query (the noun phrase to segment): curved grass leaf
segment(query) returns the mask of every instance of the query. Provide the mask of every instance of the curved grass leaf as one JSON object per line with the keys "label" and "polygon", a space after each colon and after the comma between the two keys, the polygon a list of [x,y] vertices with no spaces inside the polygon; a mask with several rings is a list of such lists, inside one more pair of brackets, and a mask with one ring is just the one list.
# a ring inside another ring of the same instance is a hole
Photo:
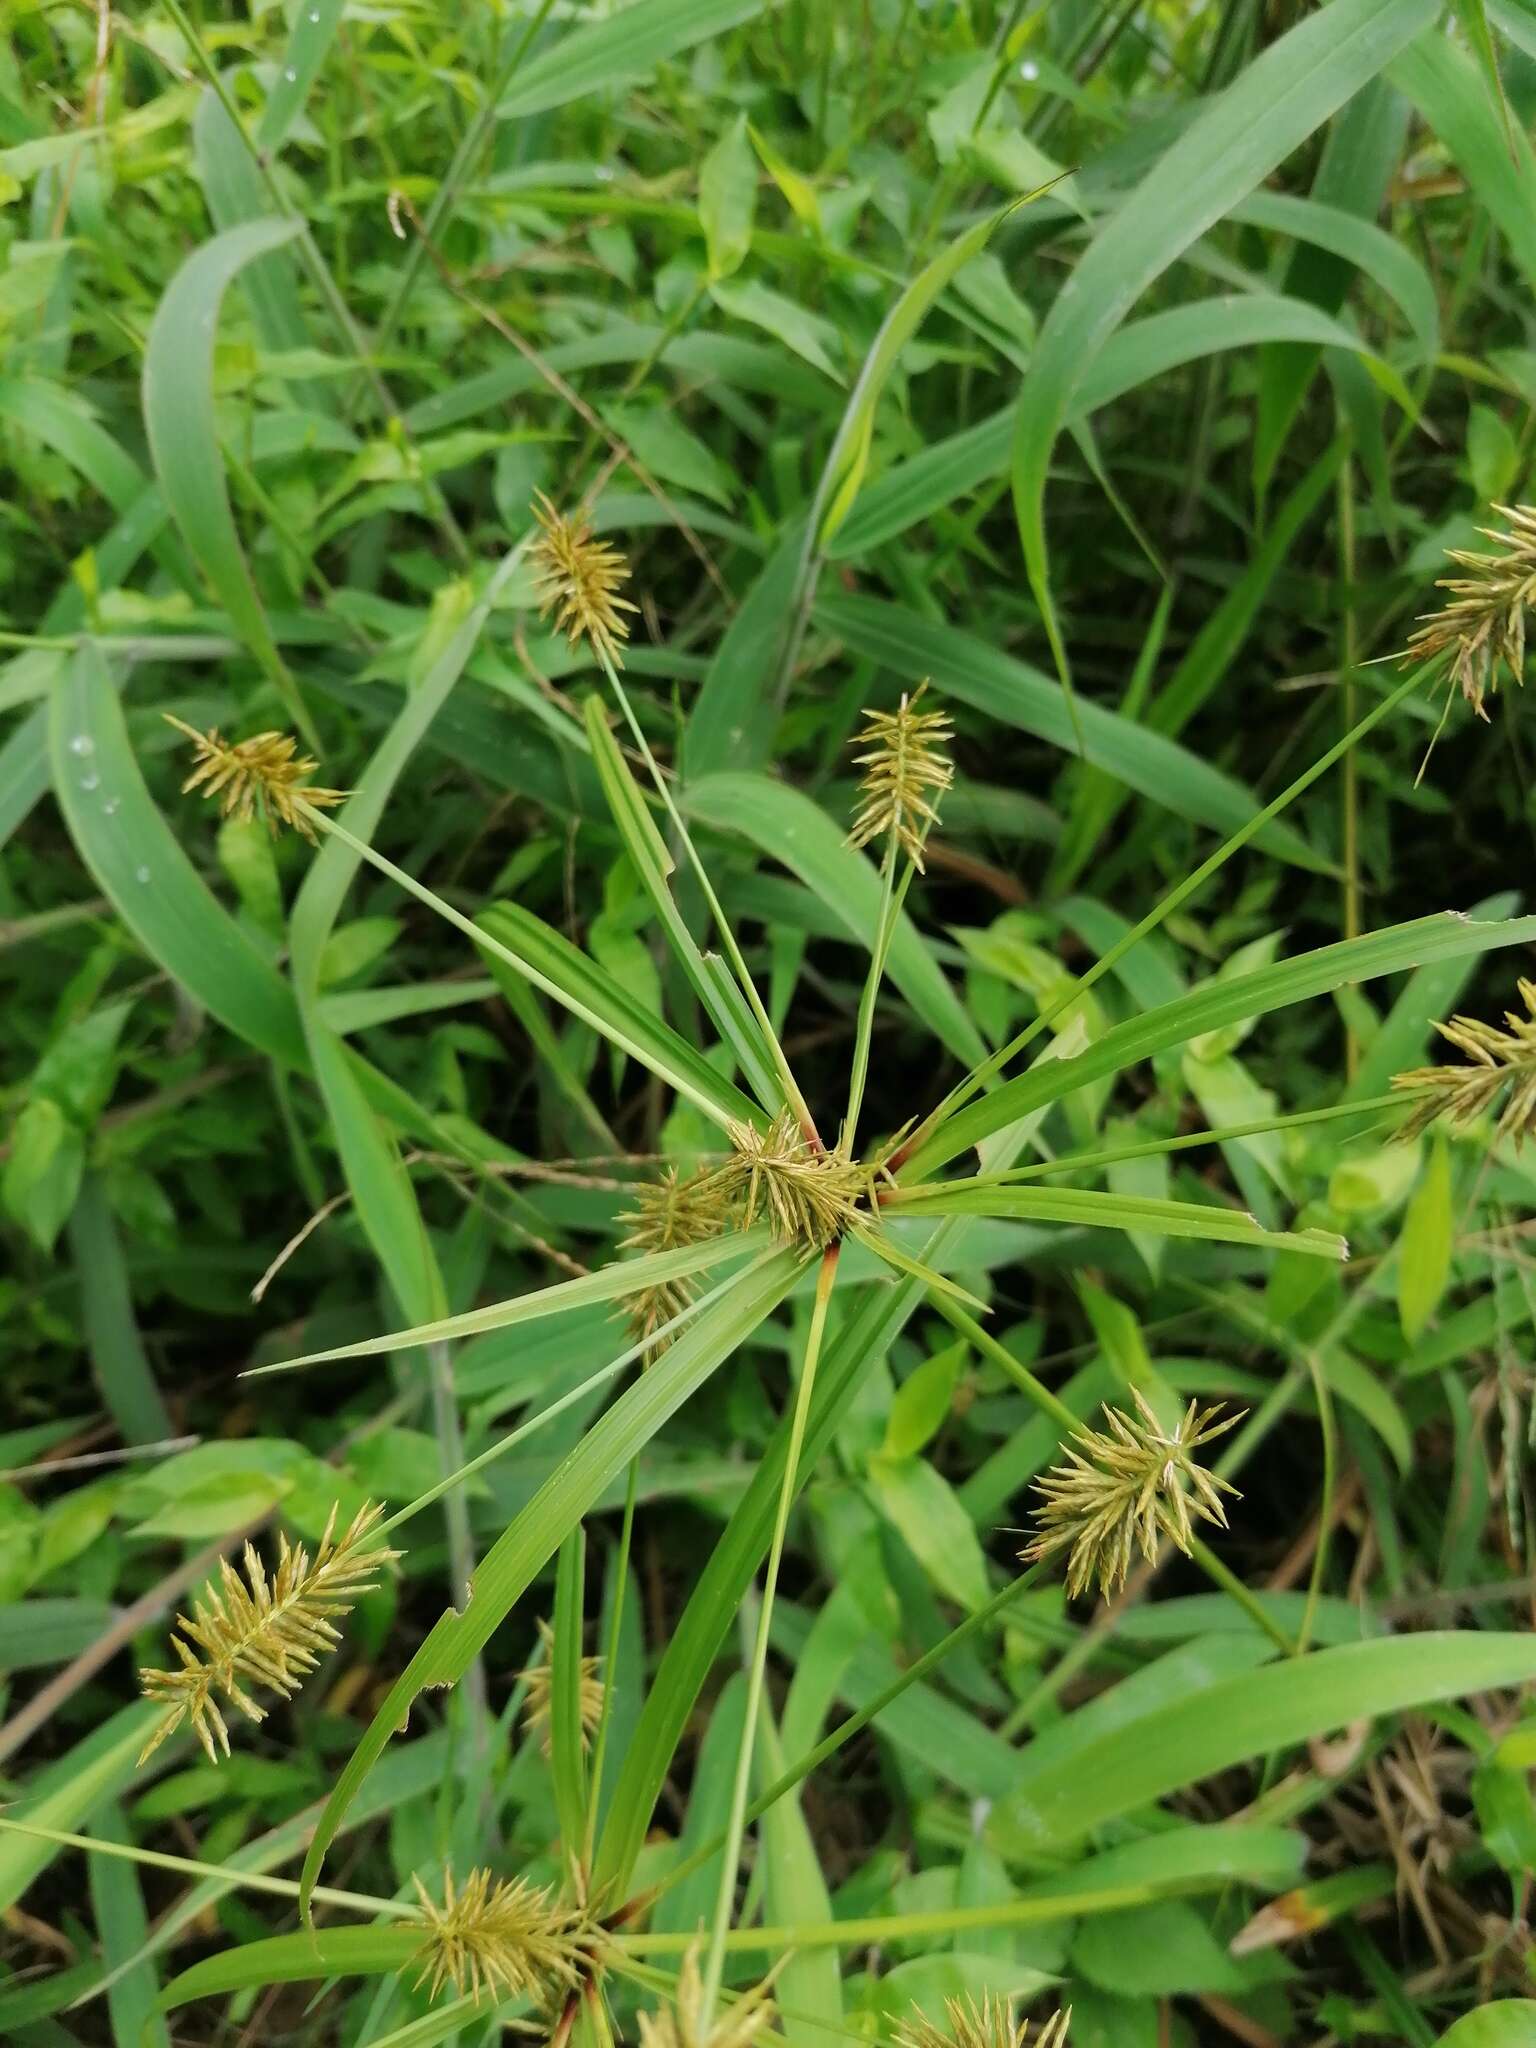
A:
{"label": "curved grass leaf", "polygon": [[142,389],[145,424],[154,465],[167,504],[189,548],[240,636],[287,701],[298,721],[309,731],[302,700],[281,656],[242,549],[226,487],[213,386],[214,346],[219,313],[227,288],[247,265],[287,244],[301,231],[297,220],[263,220],[229,228],[195,251],[181,266],[160,300],[146,343]]}
{"label": "curved grass leaf", "polygon": [[1448,911],[1310,952],[1249,974],[1208,981],[1177,1001],[1153,1009],[1112,1028],[1079,1055],[1045,1061],[949,1117],[913,1153],[902,1171],[918,1179],[1019,1117],[1076,1089],[1221,1025],[1258,1017],[1357,981],[1536,939],[1536,915],[1485,924]]}
{"label": "curved grass leaf", "polygon": [[523,119],[591,93],[605,92],[643,76],[660,63],[755,16],[773,0],[639,0],[607,17],[581,26],[522,67],[497,110],[502,120]]}
{"label": "curved grass leaf", "polygon": [[1413,104],[1456,162],[1482,206],[1492,215],[1529,286],[1536,289],[1536,215],[1529,200],[1536,183],[1536,156],[1522,127],[1506,131],[1470,56],[1441,34],[1430,32],[1418,38],[1392,63],[1390,80]]}
{"label": "curved grass leaf", "polygon": [[1030,1775],[1028,1749],[1024,1754],[1024,1784],[998,1811],[1012,1834],[1038,1852],[1059,1849],[1111,1821],[1221,1771],[1347,1724],[1443,1700],[1529,1684],[1536,1675],[1536,1637],[1512,1633],[1444,1632],[1336,1646],[1228,1678],[1116,1729],[1062,1761]]}
{"label": "curved grass leaf", "polygon": [[202,1005],[247,1041],[287,1065],[303,1068],[309,1061],[293,993],[197,875],[145,786],[130,744],[119,698],[99,649],[89,642],[79,650],[54,696],[50,710],[50,747],[57,798],[81,859],[139,944]]}
{"label": "curved grass leaf", "polygon": [[1047,465],[1075,396],[1106,343],[1142,292],[1189,247],[1435,19],[1434,0],[1334,0],[1274,42],[1227,89],[1213,98],[1100,230],[1043,322],[1020,404],[1012,460],[1014,506],[1029,579],[1049,632],[1062,680],[1069,674],[1051,593],[1044,516]]}

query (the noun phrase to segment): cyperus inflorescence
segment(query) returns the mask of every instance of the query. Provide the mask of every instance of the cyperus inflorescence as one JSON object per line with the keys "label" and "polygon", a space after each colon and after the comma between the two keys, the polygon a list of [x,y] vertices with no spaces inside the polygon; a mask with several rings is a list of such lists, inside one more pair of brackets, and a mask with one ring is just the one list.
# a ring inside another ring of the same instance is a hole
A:
{"label": "cyperus inflorescence", "polygon": [[1131,1389],[1140,1415],[1133,1417],[1105,1404],[1107,1433],[1084,1427],[1076,1432],[1063,1460],[1035,1483],[1045,1503],[1040,1513],[1040,1530],[1020,1556],[1033,1563],[1068,1547],[1067,1593],[1074,1598],[1095,1579],[1106,1596],[1124,1586],[1134,1549],[1152,1560],[1162,1533],[1188,1555],[1192,1544],[1192,1516],[1226,1527],[1221,1493],[1236,1495],[1236,1489],[1195,1462],[1194,1452],[1235,1425],[1241,1414],[1222,1417],[1219,1405],[1199,1410],[1193,1400],[1174,1430],[1167,1432],[1139,1390]]}
{"label": "cyperus inflorescence", "polygon": [[371,1541],[383,1509],[370,1503],[358,1512],[341,1536],[332,1542],[337,1510],[333,1507],[313,1561],[302,1544],[294,1546],[280,1533],[278,1561],[270,1580],[251,1542],[244,1545],[244,1578],[224,1559],[218,1584],[208,1581],[189,1618],[181,1614],[171,1643],[182,1663],[180,1670],[141,1669],[143,1695],[166,1708],[139,1757],[141,1763],[185,1721],[191,1724],[211,1762],[230,1752],[229,1730],[214,1694],[219,1693],[252,1723],[261,1723],[266,1713],[246,1689],[253,1683],[292,1698],[318,1663],[341,1640],[335,1624],[376,1581],[376,1572],[401,1554]]}
{"label": "cyperus inflorescence", "polygon": [[[671,1166],[660,1179],[635,1185],[632,1208],[620,1214],[618,1221],[631,1227],[620,1241],[620,1249],[646,1255],[704,1242],[720,1234],[735,1221],[730,1204],[707,1167],[683,1178]],[[637,1341],[646,1342],[645,1364],[652,1364],[668,1347],[673,1337],[656,1338],[656,1332],[687,1310],[699,1296],[696,1278],[686,1275],[646,1286],[628,1298],[629,1323]]]}
{"label": "cyperus inflorescence", "polygon": [[[524,1727],[530,1733],[537,1733],[546,1754],[550,1753],[552,1736],[552,1691],[555,1638],[549,1624],[541,1618],[537,1625],[543,1652],[542,1660],[519,1674],[527,1689],[524,1708]],[[601,1718],[604,1698],[604,1685],[598,1674],[602,1660],[594,1655],[580,1658],[579,1681],[579,1716],[583,1748],[587,1747]]]}
{"label": "cyperus inflorescence", "polygon": [[1452,600],[1438,611],[1424,616],[1402,652],[1405,664],[1450,654],[1449,673],[1477,714],[1486,718],[1484,699],[1496,687],[1501,663],[1517,684],[1523,682],[1526,607],[1536,598],[1536,507],[1495,505],[1493,509],[1508,522],[1510,530],[1478,529],[1504,553],[1486,554],[1453,548],[1447,557],[1468,573],[1438,580],[1436,587],[1449,592]]}
{"label": "cyperus inflorescence", "polygon": [[1016,2021],[1010,2003],[988,1990],[979,2004],[970,1996],[946,2000],[947,2025],[941,2027],[917,2010],[897,2028],[897,2048],[1027,2048],[1065,2048],[1071,2008],[1060,2011],[1043,2024],[1029,2043],[1029,2024]]}
{"label": "cyperus inflorescence", "polygon": [[640,2048],[749,2048],[774,2022],[774,2009],[770,1995],[770,1980],[763,1981],[712,2018],[706,2018],[697,1944],[686,1952],[671,2002],[660,2011],[639,2015]]}
{"label": "cyperus inflorescence", "polygon": [[498,1999],[527,1994],[544,2007],[581,1982],[585,1920],[578,1910],[560,1904],[549,1889],[532,1886],[525,1879],[495,1880],[488,1869],[478,1868],[457,1888],[450,1869],[444,1873],[442,1906],[435,1904],[418,1875],[415,1880],[421,1911],[418,1923],[424,1935],[418,1980],[434,1999],[446,1984],[457,1994],[477,1999],[488,1993]]}
{"label": "cyperus inflorescence", "polygon": [[553,611],[557,628],[565,632],[573,648],[585,637],[617,667],[623,667],[621,645],[628,638],[629,626],[622,613],[639,611],[635,603],[617,594],[632,573],[622,552],[597,539],[586,514],[562,515],[542,492],[537,494],[532,510],[541,531],[531,550],[541,617]]}
{"label": "cyperus inflorescence", "polygon": [[955,770],[944,749],[952,737],[952,724],[945,713],[918,711],[917,705],[927,687],[925,682],[910,696],[904,693],[896,712],[865,712],[865,728],[850,744],[865,749],[855,756],[862,769],[860,805],[848,841],[854,848],[894,835],[921,873],[923,869],[923,842],[938,815],[935,799],[950,787]]}
{"label": "cyperus inflorescence", "polygon": [[744,1123],[729,1126],[733,1154],[712,1178],[724,1198],[741,1204],[742,1221],[749,1226],[762,1210],[777,1242],[820,1251],[838,1239],[855,1222],[861,1201],[868,1192],[870,1177],[867,1167],[811,1145],[792,1110],[785,1109],[764,1132]]}
{"label": "cyperus inflorescence", "polygon": [[291,827],[313,843],[316,835],[309,811],[336,807],[345,801],[349,792],[314,786],[306,780],[319,767],[315,758],[299,754],[297,741],[290,735],[270,730],[238,742],[226,741],[215,728],[203,733],[170,713],[162,716],[193,743],[199,759],[183,785],[183,795],[197,789],[203,796],[218,798],[223,816],[245,819],[259,812],[275,837],[280,824]]}
{"label": "cyperus inflorescence", "polygon": [[1424,1093],[1399,1133],[1405,1139],[1414,1137],[1443,1115],[1456,1125],[1468,1123],[1489,1109],[1506,1086],[1512,1090],[1497,1123],[1498,1134],[1513,1136],[1518,1147],[1526,1135],[1536,1133],[1536,983],[1522,978],[1517,985],[1528,1015],[1506,1012],[1504,1029],[1461,1014],[1435,1028],[1472,1063],[1421,1068],[1394,1076],[1393,1087]]}

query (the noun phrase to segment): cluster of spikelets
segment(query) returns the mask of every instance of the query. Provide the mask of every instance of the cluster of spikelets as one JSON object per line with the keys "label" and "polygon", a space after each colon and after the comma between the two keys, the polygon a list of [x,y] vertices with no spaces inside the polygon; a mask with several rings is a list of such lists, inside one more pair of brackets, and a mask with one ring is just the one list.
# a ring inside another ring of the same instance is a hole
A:
{"label": "cluster of spikelets", "polygon": [[1031,2034],[1027,2023],[1016,2020],[1010,2003],[989,1991],[978,2004],[971,1996],[946,2001],[946,2024],[941,2026],[917,2012],[897,2029],[897,2048],[1066,2048],[1071,2009],[1060,2010]]}
{"label": "cluster of spikelets", "polygon": [[541,617],[553,613],[557,629],[565,632],[572,648],[585,639],[615,667],[622,667],[622,643],[628,638],[629,626],[622,614],[638,612],[637,605],[617,593],[632,575],[622,552],[595,537],[589,518],[582,512],[565,516],[541,493],[537,493],[533,509],[540,531],[531,551]]}
{"label": "cluster of spikelets", "polygon": [[[548,1623],[540,1617],[538,1631],[543,1653],[542,1659],[518,1674],[526,1689],[523,1717],[525,1732],[538,1737],[546,1756],[552,1747],[552,1700],[555,1636]],[[578,1682],[579,1701],[578,1712],[583,1749],[587,1747],[601,1720],[604,1702],[604,1684],[598,1675],[602,1660],[594,1655],[580,1658]]]}
{"label": "cluster of spikelets", "polygon": [[1536,598],[1536,507],[1495,505],[1493,509],[1508,522],[1509,530],[1480,529],[1503,553],[1483,554],[1465,550],[1448,550],[1448,557],[1467,574],[1438,580],[1437,587],[1450,593],[1451,601],[1437,612],[1425,615],[1406,645],[1402,660],[1417,662],[1449,655],[1448,673],[1478,715],[1486,718],[1485,697],[1496,688],[1501,663],[1516,683],[1523,682],[1526,607]]}
{"label": "cluster of spikelets", "polygon": [[435,1903],[418,1877],[415,1881],[420,1907],[419,1926],[425,1938],[417,1957],[420,1983],[434,1999],[448,1985],[459,1996],[500,2000],[526,1995],[545,2011],[578,1987],[592,1972],[597,1933],[589,1917],[579,1908],[560,1902],[550,1889],[533,1886],[524,1879],[496,1880],[488,1869],[478,1868],[458,1887],[449,1869],[444,1876],[442,1905]]}
{"label": "cluster of spikelets", "polygon": [[953,737],[953,727],[946,713],[916,709],[928,686],[926,682],[909,696],[905,692],[894,712],[865,711],[865,728],[852,743],[861,769],[861,800],[848,841],[855,848],[880,840],[901,845],[919,872],[924,869],[923,850],[927,833],[938,820],[936,800],[952,785],[955,767],[944,750]]}
{"label": "cluster of spikelets", "polygon": [[260,813],[274,837],[280,826],[288,826],[313,843],[316,835],[310,812],[340,806],[349,792],[313,786],[307,779],[319,768],[316,759],[299,754],[297,741],[290,735],[270,730],[238,742],[225,741],[215,727],[204,733],[166,712],[165,720],[192,741],[198,760],[183,785],[183,795],[193,791],[218,800],[223,815],[243,820]]}
{"label": "cluster of spikelets", "polygon": [[1416,1136],[1442,1116],[1455,1125],[1465,1125],[1488,1111],[1506,1087],[1511,1091],[1497,1124],[1498,1135],[1514,1137],[1517,1148],[1527,1134],[1536,1133],[1536,983],[1522,978],[1517,985],[1528,1015],[1506,1012],[1504,1029],[1462,1015],[1436,1027],[1444,1038],[1466,1055],[1469,1063],[1416,1069],[1394,1076],[1393,1087],[1422,1095],[1399,1132],[1406,1139]]}
{"label": "cluster of spikelets", "polygon": [[366,1504],[333,1542],[337,1510],[333,1506],[315,1557],[280,1533],[277,1567],[269,1578],[253,1544],[246,1542],[243,1558],[244,1576],[225,1558],[218,1582],[208,1581],[190,1616],[180,1615],[171,1642],[182,1667],[176,1670],[144,1669],[139,1673],[144,1696],[165,1708],[138,1760],[142,1762],[185,1722],[192,1726],[211,1762],[230,1753],[229,1730],[216,1698],[218,1693],[251,1723],[261,1723],[266,1712],[247,1689],[255,1684],[290,1699],[340,1638],[335,1622],[377,1583],[377,1572],[400,1555],[373,1540],[383,1509]]}
{"label": "cluster of spikelets", "polygon": [[1084,1427],[1075,1433],[1063,1460],[1035,1482],[1044,1503],[1039,1516],[1040,1530],[1020,1556],[1029,1563],[1068,1549],[1067,1592],[1074,1598],[1095,1581],[1105,1596],[1123,1588],[1135,1550],[1152,1561],[1164,1535],[1187,1555],[1191,1549],[1194,1518],[1227,1527],[1221,1494],[1236,1495],[1236,1489],[1195,1462],[1194,1453],[1241,1421],[1241,1414],[1223,1416],[1218,1405],[1199,1410],[1193,1400],[1175,1428],[1166,1431],[1139,1389],[1132,1388],[1136,1417],[1105,1405],[1106,1432]]}
{"label": "cluster of spikelets", "polygon": [[[732,1150],[719,1164],[702,1166],[684,1179],[671,1167],[657,1180],[635,1186],[632,1207],[618,1219],[628,1227],[619,1248],[645,1255],[703,1243],[728,1231],[747,1229],[762,1216],[776,1243],[817,1252],[839,1239],[865,1211],[871,1187],[871,1168],[820,1147],[805,1134],[793,1112],[785,1110],[764,1130],[743,1122],[728,1126]],[[650,1364],[667,1349],[675,1333],[666,1329],[698,1299],[698,1284],[692,1276],[680,1276],[638,1289],[627,1301],[630,1327]]]}

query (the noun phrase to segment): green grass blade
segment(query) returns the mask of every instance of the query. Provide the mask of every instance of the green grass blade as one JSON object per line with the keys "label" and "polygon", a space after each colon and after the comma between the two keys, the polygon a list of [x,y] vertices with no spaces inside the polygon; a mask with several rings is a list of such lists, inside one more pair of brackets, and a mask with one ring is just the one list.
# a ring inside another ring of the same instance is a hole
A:
{"label": "green grass blade", "polygon": [[143,374],[143,410],[152,459],[168,506],[186,542],[234,627],[311,737],[303,701],[279,651],[240,542],[227,491],[214,396],[214,348],[219,314],[227,289],[247,265],[292,241],[301,229],[297,221],[267,220],[246,223],[217,235],[186,260],[162,296],[147,338]]}
{"label": "green grass blade", "polygon": [[99,649],[87,643],[75,658],[53,698],[50,715],[50,749],[57,796],[79,856],[136,941],[202,1005],[249,1043],[287,1065],[301,1067],[308,1063],[298,1012],[291,990],[202,882],[144,785],[129,739],[119,699]]}
{"label": "green grass blade", "polygon": [[1434,0],[1337,0],[1272,43],[1227,90],[1212,98],[1100,230],[1072,274],[1072,292],[1058,295],[1039,333],[1019,410],[1012,462],[1014,507],[1027,570],[1064,682],[1069,674],[1052,595],[1044,518],[1045,479],[1052,451],[1081,384],[1109,338],[1141,294],[1229,209],[1259,186],[1272,170],[1435,19]]}
{"label": "green grass blade", "polygon": [[455,1684],[484,1647],[534,1577],[599,1496],[671,1416],[784,1298],[804,1265],[801,1255],[786,1249],[751,1267],[713,1308],[697,1318],[665,1353],[584,1436],[479,1562],[472,1599],[462,1612],[449,1611],[440,1619],[388,1695],[340,1775],[306,1857],[302,1879],[305,1898],[313,1889],[326,1853],[362,1783],[424,1687]]}
{"label": "green grass blade", "polygon": [[665,60],[753,18],[774,0],[638,0],[610,16],[583,24],[521,68],[498,110],[501,120],[520,120],[592,93],[610,92],[618,85],[640,79]]}
{"label": "green grass blade", "polygon": [[1206,982],[1179,1000],[1138,1015],[1108,1031],[1083,1052],[1068,1058],[1044,1062],[946,1119],[914,1152],[903,1171],[918,1179],[1027,1112],[1059,1099],[1087,1081],[1103,1078],[1219,1025],[1257,1017],[1360,980],[1531,941],[1536,935],[1536,915],[1483,924],[1456,913],[1442,913],[1313,951],[1250,974]]}
{"label": "green grass blade", "polygon": [[1536,1675],[1536,1640],[1522,1634],[1447,1632],[1337,1646],[1216,1683],[1108,1733],[1070,1758],[1031,1774],[1025,1750],[1023,1783],[998,1816],[1016,1838],[1043,1853],[1077,1841],[1098,1827],[1223,1770],[1349,1724],[1444,1700],[1529,1684]]}
{"label": "green grass blade", "polygon": [[1337,1233],[1311,1229],[1295,1232],[1264,1230],[1249,1213],[1205,1204],[1080,1189],[1049,1189],[957,1181],[914,1190],[890,1206],[889,1214],[990,1216],[1254,1246],[1340,1260],[1347,1257],[1347,1244]]}
{"label": "green grass blade", "polygon": [[621,1299],[643,1287],[697,1274],[762,1247],[767,1241],[766,1228],[758,1228],[629,1260],[615,1260],[598,1271],[500,1302],[373,1338],[253,1369],[246,1377],[259,1377],[341,1359],[378,1355],[432,1343],[455,1341],[479,1334],[566,1313],[586,1305]]}

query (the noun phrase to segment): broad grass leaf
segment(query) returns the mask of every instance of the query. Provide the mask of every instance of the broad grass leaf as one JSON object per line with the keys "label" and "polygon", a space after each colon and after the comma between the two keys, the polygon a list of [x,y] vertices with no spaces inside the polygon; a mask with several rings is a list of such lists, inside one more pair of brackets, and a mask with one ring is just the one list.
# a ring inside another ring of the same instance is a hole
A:
{"label": "broad grass leaf", "polygon": [[1273,42],[1226,90],[1213,97],[1100,229],[1042,324],[1018,414],[1012,461],[1014,507],[1030,583],[1046,622],[1064,682],[1068,671],[1052,598],[1044,516],[1047,464],[1077,392],[1105,344],[1140,295],[1198,239],[1434,20],[1434,0],[1336,0]]}
{"label": "broad grass leaf", "polygon": [[1204,983],[1179,1000],[1126,1020],[1072,1058],[1044,1062],[949,1117],[912,1155],[903,1171],[918,1179],[1028,1111],[1208,1030],[1247,1017],[1258,1017],[1345,985],[1436,961],[1473,956],[1489,950],[1529,943],[1536,935],[1536,916],[1482,923],[1455,913],[1441,913],[1312,951],[1249,975]]}
{"label": "broad grass leaf", "polygon": [[152,457],[166,502],[186,543],[241,638],[284,697],[295,717],[308,729],[302,698],[283,660],[242,549],[228,495],[214,397],[213,369],[217,321],[227,288],[249,264],[292,242],[302,226],[296,219],[247,222],[217,235],[189,256],[163,293],[146,341],[143,375],[143,413]]}
{"label": "broad grass leaf", "polygon": [[497,110],[501,121],[520,120],[593,93],[609,92],[646,75],[663,61],[753,18],[774,0],[636,0],[634,4],[604,18],[583,23],[521,66]]}

